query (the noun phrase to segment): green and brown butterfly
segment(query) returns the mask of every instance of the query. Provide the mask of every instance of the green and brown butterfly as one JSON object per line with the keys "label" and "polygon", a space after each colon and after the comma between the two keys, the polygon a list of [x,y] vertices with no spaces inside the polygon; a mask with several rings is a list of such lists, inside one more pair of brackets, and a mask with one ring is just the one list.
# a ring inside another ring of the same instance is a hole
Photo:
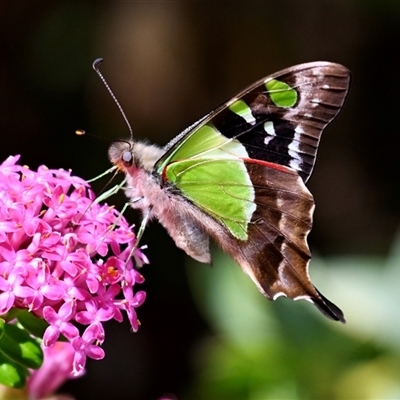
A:
{"label": "green and brown butterfly", "polygon": [[[259,80],[193,124],[162,148],[131,139],[114,142],[109,149],[109,158],[114,165],[126,174],[125,192],[132,207],[144,211],[139,238],[149,220],[155,218],[164,226],[177,245],[193,258],[203,263],[211,263],[209,244],[211,238],[236,260],[244,272],[248,274],[265,297],[272,300],[285,296],[295,300],[304,299],[313,302],[323,314],[334,320],[345,322],[343,312],[319,292],[311,282],[308,271],[311,255],[306,239],[311,229],[314,207],[313,197],[305,185],[313,169],[322,131],[337,115],[344,103],[350,85],[350,71],[342,65],[328,62],[312,62],[291,67]],[[101,60],[95,60],[94,69]]]}

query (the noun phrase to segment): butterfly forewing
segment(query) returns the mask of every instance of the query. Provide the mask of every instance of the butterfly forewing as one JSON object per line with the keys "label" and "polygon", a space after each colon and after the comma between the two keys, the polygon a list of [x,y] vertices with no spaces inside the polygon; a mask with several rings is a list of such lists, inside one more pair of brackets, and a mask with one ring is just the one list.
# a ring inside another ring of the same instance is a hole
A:
{"label": "butterfly forewing", "polygon": [[335,118],[344,102],[350,82],[350,72],[342,65],[326,62],[315,62],[296,66],[271,75],[258,81],[216,109],[194,126],[191,131],[184,131],[177,141],[179,145],[172,146],[157,164],[161,170],[170,162],[174,160],[174,150],[181,145],[191,136],[206,126],[214,129],[228,138],[236,138],[245,146],[250,158],[267,161],[290,167],[298,171],[303,180],[307,181],[312,171],[321,134],[326,125]]}

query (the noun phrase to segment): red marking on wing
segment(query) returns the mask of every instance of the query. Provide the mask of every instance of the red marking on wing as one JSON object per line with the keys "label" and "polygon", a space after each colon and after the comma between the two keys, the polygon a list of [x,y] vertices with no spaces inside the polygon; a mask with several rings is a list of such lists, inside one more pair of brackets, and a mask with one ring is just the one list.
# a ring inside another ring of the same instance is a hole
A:
{"label": "red marking on wing", "polygon": [[296,172],[292,169],[288,167],[278,164],[266,161],[256,159],[248,158],[241,158],[244,162],[261,165],[274,169],[289,173],[294,173]]}
{"label": "red marking on wing", "polygon": [[168,181],[167,180],[166,174],[166,170],[168,166],[168,164],[163,170],[161,175],[163,183],[164,182]]}
{"label": "red marking on wing", "polygon": [[[278,164],[270,162],[257,159],[241,157],[240,159],[247,163],[249,163],[261,165],[273,169],[288,173],[296,174],[296,172],[292,169],[288,167]],[[161,175],[163,182],[167,182],[168,180],[166,176],[166,171],[168,167],[172,164],[178,161],[173,161],[173,162],[167,165],[163,170],[161,174]]]}
{"label": "red marking on wing", "polygon": [[170,163],[166,165],[162,171],[161,176],[163,182],[167,182],[168,180],[166,174],[167,168],[171,165],[177,162],[178,161],[183,161],[181,160],[175,160]]}

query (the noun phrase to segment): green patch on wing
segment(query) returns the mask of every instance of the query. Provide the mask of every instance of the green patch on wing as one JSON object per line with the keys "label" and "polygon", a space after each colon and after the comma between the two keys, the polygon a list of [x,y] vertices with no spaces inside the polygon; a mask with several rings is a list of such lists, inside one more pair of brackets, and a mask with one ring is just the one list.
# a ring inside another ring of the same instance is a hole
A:
{"label": "green patch on wing", "polygon": [[296,104],[297,100],[297,91],[284,82],[273,79],[266,82],[265,86],[271,99],[276,106],[281,107],[287,108],[288,107],[292,107]]}
{"label": "green patch on wing", "polygon": [[229,158],[248,157],[248,154],[244,147],[239,141],[230,139],[224,136],[216,129],[210,125],[206,124],[201,126],[192,133],[187,136],[183,142],[176,146],[167,158],[163,159],[161,163],[157,164],[157,171],[161,174],[168,164],[178,161],[194,158],[204,157],[209,158]]}
{"label": "green patch on wing", "polygon": [[247,123],[252,124],[252,125],[256,123],[256,120],[252,113],[251,109],[247,104],[246,102],[241,99],[240,99],[238,100],[237,100],[229,106],[230,110],[246,120]]}
{"label": "green patch on wing", "polygon": [[248,240],[247,228],[256,207],[254,203],[255,193],[244,162],[239,159],[205,157],[178,161],[167,166],[165,173],[167,180],[175,184],[185,196],[203,211],[222,223],[235,237],[241,240]]}

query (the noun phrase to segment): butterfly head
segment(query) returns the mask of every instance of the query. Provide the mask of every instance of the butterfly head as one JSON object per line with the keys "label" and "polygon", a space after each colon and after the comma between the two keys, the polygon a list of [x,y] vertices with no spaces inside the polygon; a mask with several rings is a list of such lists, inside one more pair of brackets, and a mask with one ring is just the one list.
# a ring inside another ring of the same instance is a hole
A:
{"label": "butterfly head", "polygon": [[125,172],[129,169],[136,164],[136,163],[133,151],[134,147],[134,143],[129,141],[120,141],[112,143],[108,151],[109,158],[112,164],[114,164],[120,171]]}
{"label": "butterfly head", "polygon": [[139,142],[121,140],[113,143],[110,147],[108,153],[110,161],[122,172],[131,172],[136,169],[143,169],[151,172],[156,162],[164,152],[157,146],[153,145],[149,145],[145,143]]}

